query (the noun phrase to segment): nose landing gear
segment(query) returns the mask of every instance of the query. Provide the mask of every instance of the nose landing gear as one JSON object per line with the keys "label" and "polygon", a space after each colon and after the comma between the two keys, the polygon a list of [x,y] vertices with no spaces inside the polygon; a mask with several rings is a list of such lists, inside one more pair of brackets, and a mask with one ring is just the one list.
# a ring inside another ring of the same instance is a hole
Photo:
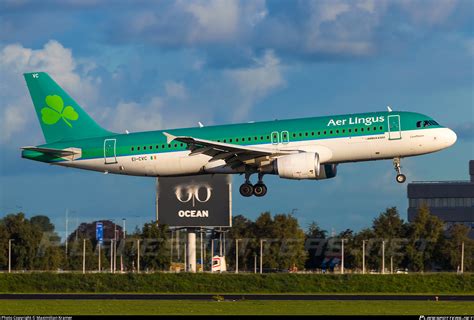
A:
{"label": "nose landing gear", "polygon": [[400,162],[401,162],[399,157],[397,157],[393,159],[393,162],[394,168],[397,173],[396,177],[396,181],[399,183],[403,183],[406,181],[406,177],[405,175],[401,173],[401,167]]}
{"label": "nose landing gear", "polygon": [[252,185],[250,181],[250,177],[251,173],[246,172],[245,175],[245,182],[240,186],[239,190],[241,195],[245,197],[249,197],[253,195],[257,197],[261,197],[265,196],[267,192],[267,188],[262,179],[264,174],[260,173],[258,175],[258,180],[257,184],[253,185]]}

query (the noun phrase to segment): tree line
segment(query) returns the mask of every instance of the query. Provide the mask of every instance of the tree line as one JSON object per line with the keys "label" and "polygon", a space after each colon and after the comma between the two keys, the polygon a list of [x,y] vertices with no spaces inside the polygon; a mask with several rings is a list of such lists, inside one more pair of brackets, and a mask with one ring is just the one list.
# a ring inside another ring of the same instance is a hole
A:
{"label": "tree line", "polygon": [[[395,269],[406,269],[412,271],[458,271],[461,263],[461,244],[464,243],[464,271],[474,271],[474,241],[468,237],[469,227],[457,223],[446,230],[442,221],[430,214],[428,207],[420,208],[416,219],[410,223],[403,221],[396,208],[387,209],[372,221],[372,226],[356,232],[348,229],[336,234],[329,234],[314,221],[303,230],[293,214],[272,214],[264,212],[254,221],[241,215],[233,216],[232,227],[225,232],[225,244],[224,249],[229,271],[235,267],[236,243],[238,239],[239,271],[253,272],[257,261],[258,268],[261,251],[264,271],[333,271],[340,268],[342,257],[342,241],[344,241],[344,267],[347,272],[361,272],[364,259],[367,271],[374,270],[380,272],[384,263],[386,269],[393,265]],[[11,246],[11,265],[13,270],[82,270],[84,250],[87,270],[99,270],[99,253],[102,271],[111,270],[111,262],[115,260],[116,270],[136,271],[140,247],[140,270],[158,271],[170,269],[171,264],[184,262],[185,232],[172,234],[168,226],[150,222],[128,234],[124,233],[121,227],[108,220],[101,221],[104,227],[104,241],[100,246],[96,238],[96,222],[82,224],[67,237],[63,243],[50,219],[43,215],[26,218],[24,213],[6,214],[0,221],[0,262],[0,270],[8,269],[8,253],[9,239]],[[214,247],[214,255],[219,254],[219,240],[224,238],[217,232],[207,232],[204,238],[205,266],[210,266],[211,248]],[[199,260],[201,244],[198,237],[196,247]],[[382,263],[382,253],[386,258]],[[363,246],[366,252],[363,258]]]}

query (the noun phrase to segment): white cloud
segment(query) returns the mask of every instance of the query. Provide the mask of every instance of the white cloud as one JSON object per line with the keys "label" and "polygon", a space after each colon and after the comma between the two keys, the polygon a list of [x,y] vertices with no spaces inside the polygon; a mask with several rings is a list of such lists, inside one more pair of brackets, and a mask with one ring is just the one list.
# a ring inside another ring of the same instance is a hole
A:
{"label": "white cloud", "polygon": [[163,5],[141,10],[127,15],[120,26],[123,30],[120,38],[116,38],[115,29],[112,36],[115,40],[122,41],[129,39],[133,41],[139,38],[165,45],[175,46],[190,45],[203,45],[211,43],[233,43],[252,31],[254,27],[264,20],[268,14],[264,0],[248,1],[197,0],[197,1],[178,0],[169,5]]}
{"label": "white cloud", "polygon": [[229,78],[236,84],[241,96],[241,102],[234,115],[234,120],[243,120],[247,115],[253,105],[260,100],[276,89],[286,84],[282,74],[282,67],[278,58],[272,50],[267,50],[261,58],[255,60],[255,66],[248,68],[226,71]]}
{"label": "white cloud", "polygon": [[227,39],[236,33],[239,20],[239,3],[236,1],[230,1],[212,0],[210,1],[186,1],[178,3],[182,6],[183,10],[189,12],[196,19],[197,23],[190,31],[189,35],[191,43],[200,40],[220,40]]}
{"label": "white cloud", "polygon": [[400,7],[406,11],[416,23],[431,25],[441,24],[449,17],[454,10],[458,3],[458,0],[428,1],[399,0]]}
{"label": "white cloud", "polygon": [[[0,78],[0,97],[3,105],[0,114],[4,120],[1,128],[2,136],[1,142],[5,142],[11,140],[17,133],[21,133],[34,119],[34,111],[32,107],[32,103],[27,92],[26,85],[23,79],[22,73],[36,71],[44,71],[49,73],[66,91],[70,92],[72,96],[80,101],[92,102],[96,99],[98,92],[96,88],[95,78],[82,77],[76,72],[77,64],[70,49],[66,48],[60,43],[54,40],[50,40],[40,49],[35,49],[27,48],[19,44],[8,44],[0,49],[0,73],[3,75]],[[35,141],[38,139],[31,139]]]}
{"label": "white cloud", "polygon": [[186,88],[182,82],[169,81],[165,81],[165,90],[168,97],[179,99],[185,99],[187,96]]}
{"label": "white cloud", "polygon": [[141,104],[134,102],[121,102],[114,108],[109,108],[104,110],[103,117],[107,119],[110,124],[110,130],[122,133],[126,130],[133,132],[151,130],[156,130],[163,127],[163,119],[161,115],[163,104],[162,98],[158,97],[153,97],[146,103]]}
{"label": "white cloud", "polygon": [[19,44],[11,44],[4,47],[0,53],[0,70],[16,74],[20,76],[25,72],[40,71],[48,72],[57,82],[73,95],[91,97],[97,95],[92,79],[88,78],[82,79],[75,71],[77,66],[70,49],[66,48],[56,40],[51,40],[46,43],[42,49],[35,50],[26,48]]}
{"label": "white cloud", "polygon": [[468,53],[473,57],[474,57],[474,38],[470,38],[470,39],[465,40],[465,47]]}
{"label": "white cloud", "polygon": [[20,99],[15,103],[10,103],[2,110],[1,115],[2,123],[0,127],[0,141],[3,142],[9,141],[16,133],[20,132],[24,129],[27,122],[33,118],[32,116],[33,112],[27,114],[22,106],[26,105],[28,103],[27,99]]}
{"label": "white cloud", "polygon": [[354,55],[358,56],[367,55],[373,52],[375,45],[373,38],[373,34],[380,21],[381,17],[385,12],[387,7],[386,2],[376,2],[372,0],[346,1],[336,0],[338,1],[325,1],[311,2],[309,10],[309,16],[304,33],[306,38],[305,43],[305,50],[309,53],[322,53],[333,54]]}

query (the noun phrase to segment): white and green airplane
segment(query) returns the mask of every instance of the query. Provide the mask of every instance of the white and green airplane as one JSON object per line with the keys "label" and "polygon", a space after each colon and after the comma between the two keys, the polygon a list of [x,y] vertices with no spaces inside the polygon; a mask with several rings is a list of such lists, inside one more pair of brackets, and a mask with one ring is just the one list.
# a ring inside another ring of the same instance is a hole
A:
{"label": "white and green airplane", "polygon": [[[262,179],[265,174],[273,174],[285,179],[307,179],[320,180],[336,177],[336,166],[341,163],[393,159],[397,182],[402,183],[407,179],[400,171],[400,158],[425,154],[441,150],[453,145],[457,138],[452,130],[442,126],[428,116],[419,113],[388,111],[260,122],[203,127],[199,122],[199,127],[119,134],[102,128],[45,72],[24,73],[24,76],[46,141],[43,145],[23,147],[22,157],[51,164],[117,174],[157,177],[168,176],[189,176],[203,174],[245,174],[245,181],[240,187],[240,193],[246,197],[253,195],[260,197],[267,193],[267,188]],[[250,182],[250,175],[258,173],[258,181],[255,185]]]}

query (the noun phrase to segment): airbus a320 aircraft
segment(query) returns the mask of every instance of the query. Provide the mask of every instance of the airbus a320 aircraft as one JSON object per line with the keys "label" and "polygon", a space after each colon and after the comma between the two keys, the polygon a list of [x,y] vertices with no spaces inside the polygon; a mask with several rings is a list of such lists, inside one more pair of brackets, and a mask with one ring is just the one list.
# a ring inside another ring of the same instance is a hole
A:
{"label": "airbus a320 aircraft", "polygon": [[[205,174],[245,174],[245,181],[240,187],[240,193],[246,197],[252,196],[263,197],[268,191],[262,179],[265,174],[273,174],[285,179],[306,179],[321,180],[335,177],[337,165],[341,163],[393,159],[397,182],[402,183],[407,179],[400,170],[400,158],[415,156],[442,150],[454,144],[457,138],[452,130],[442,126],[428,116],[418,113],[393,111],[354,114],[214,126],[188,128],[121,134],[110,132],[101,127],[59,86],[45,72],[25,73],[26,82],[46,141],[44,145],[23,147],[22,157],[51,164],[117,174],[158,177],[163,176],[183,176]],[[258,181],[255,185],[250,182],[251,174],[258,174]]]}

